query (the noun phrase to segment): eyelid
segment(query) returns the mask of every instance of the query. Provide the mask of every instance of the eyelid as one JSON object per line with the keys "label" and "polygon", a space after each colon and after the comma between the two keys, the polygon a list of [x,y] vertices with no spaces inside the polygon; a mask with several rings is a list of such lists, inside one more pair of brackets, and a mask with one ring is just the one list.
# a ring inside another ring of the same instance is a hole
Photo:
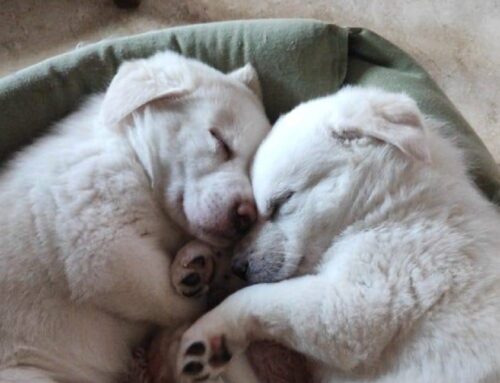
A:
{"label": "eyelid", "polygon": [[277,214],[278,213],[280,208],[292,197],[295,192],[290,190],[285,192],[284,192],[277,196],[271,199],[271,200],[269,204],[269,218],[272,220]]}
{"label": "eyelid", "polygon": [[226,160],[229,160],[232,156],[232,150],[222,137],[220,133],[214,128],[210,128],[209,131],[213,138],[214,137],[224,152]]}
{"label": "eyelid", "polygon": [[347,142],[358,139],[362,137],[362,135],[359,128],[353,127],[348,127],[341,130],[343,131],[338,131],[332,130],[331,133],[334,138],[342,142]]}

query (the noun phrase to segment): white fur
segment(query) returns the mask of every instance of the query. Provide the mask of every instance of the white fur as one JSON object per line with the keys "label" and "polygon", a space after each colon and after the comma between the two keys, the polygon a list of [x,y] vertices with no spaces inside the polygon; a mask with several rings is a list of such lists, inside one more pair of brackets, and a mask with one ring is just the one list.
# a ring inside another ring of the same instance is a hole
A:
{"label": "white fur", "polygon": [[[246,86],[249,80],[255,83],[255,71],[249,65],[227,76],[205,65],[166,51],[150,58],[124,63],[106,93],[93,96],[81,109],[59,123],[54,131],[18,155],[0,175],[0,382],[114,382],[126,368],[131,348],[139,342],[152,325],[173,327],[200,314],[203,302],[177,296],[169,278],[169,267],[176,250],[192,235],[215,244],[227,244],[237,235],[230,218],[235,204],[253,202],[248,173],[250,159],[269,128],[260,99]],[[214,127],[232,150],[231,157],[227,157],[220,143],[208,131]]]}
{"label": "white fur", "polygon": [[[247,276],[251,282],[278,282],[256,285],[239,291],[203,317],[184,334],[179,357],[179,369],[188,359],[181,352],[194,341],[207,341],[223,334],[232,353],[242,352],[250,340],[264,338],[277,340],[303,353],[315,362],[318,381],[333,383],[431,383],[491,383],[500,381],[500,215],[497,208],[485,199],[468,178],[460,151],[434,131],[433,124],[423,119],[414,102],[404,95],[354,87],[301,105],[280,120],[260,147],[253,165],[253,187],[262,221],[239,246],[235,262],[249,261]],[[273,201],[282,201],[281,207],[271,216]]]}

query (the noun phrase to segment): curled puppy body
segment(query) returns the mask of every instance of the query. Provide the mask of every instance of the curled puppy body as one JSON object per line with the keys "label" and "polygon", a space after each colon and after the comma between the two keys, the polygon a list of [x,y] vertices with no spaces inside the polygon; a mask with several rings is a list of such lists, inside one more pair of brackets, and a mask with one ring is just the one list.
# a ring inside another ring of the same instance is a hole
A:
{"label": "curled puppy body", "polygon": [[249,163],[269,127],[260,98],[256,73],[249,65],[227,75],[196,61],[171,52],[163,52],[149,58],[127,62],[122,65],[105,93],[93,96],[79,110],[57,124],[53,131],[17,155],[0,175],[0,382],[26,382],[36,376],[43,382],[61,381],[103,383],[119,380],[129,363],[130,351],[154,325],[175,328],[204,312],[204,299],[193,299],[178,294],[170,279],[172,255],[193,236],[220,247],[229,245],[247,230],[255,218],[255,207],[248,173]]}
{"label": "curled puppy body", "polygon": [[[462,152],[435,131],[433,123],[425,120],[414,101],[405,95],[389,93],[376,89],[348,87],[334,95],[305,103],[280,119],[259,149],[253,164],[252,183],[260,217],[259,222],[236,250],[235,267],[254,285],[238,291],[197,321],[182,336],[177,369],[181,375],[187,363],[202,362],[204,373],[215,374],[221,371],[205,363],[207,359],[239,354],[255,339],[274,339],[302,353],[315,362],[315,373],[318,381],[329,383],[426,383],[430,382],[491,383],[500,381],[500,212],[477,189],[468,176]],[[205,355],[189,355],[189,348],[194,343],[206,345]]]}

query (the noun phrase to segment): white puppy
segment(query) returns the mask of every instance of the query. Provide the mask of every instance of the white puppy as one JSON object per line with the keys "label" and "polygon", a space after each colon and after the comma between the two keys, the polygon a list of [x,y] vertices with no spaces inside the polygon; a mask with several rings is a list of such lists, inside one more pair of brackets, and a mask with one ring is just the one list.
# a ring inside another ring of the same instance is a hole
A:
{"label": "white puppy", "polygon": [[[202,318],[183,335],[177,368],[183,376],[197,378],[192,365],[201,364],[200,374],[217,375],[231,354],[239,354],[253,339],[274,339],[305,354],[316,363],[317,379],[322,382],[423,383],[471,383],[500,382],[500,213],[469,181],[461,154],[450,142],[438,136],[423,118],[414,101],[402,94],[393,94],[374,89],[346,88],[333,95],[303,104],[279,120],[257,153],[252,172],[254,193],[262,219],[241,245],[234,261],[234,268],[251,282],[279,282],[252,286],[234,294]],[[193,344],[206,351],[201,355],[193,355]]]}
{"label": "white puppy", "polygon": [[[0,382],[114,382],[125,371],[131,349],[153,325],[173,327],[200,314],[204,302],[179,295],[170,278],[173,254],[193,235],[214,245],[227,245],[248,229],[256,215],[248,173],[250,159],[270,127],[261,104],[256,73],[250,65],[226,75],[199,62],[167,52],[123,64],[105,94],[96,95],[79,110],[58,124],[55,131],[21,153],[7,167],[0,176]],[[184,281],[186,295],[193,295],[206,281],[199,275]],[[211,268],[202,268],[201,273],[211,273]],[[197,262],[186,266],[199,269]]]}

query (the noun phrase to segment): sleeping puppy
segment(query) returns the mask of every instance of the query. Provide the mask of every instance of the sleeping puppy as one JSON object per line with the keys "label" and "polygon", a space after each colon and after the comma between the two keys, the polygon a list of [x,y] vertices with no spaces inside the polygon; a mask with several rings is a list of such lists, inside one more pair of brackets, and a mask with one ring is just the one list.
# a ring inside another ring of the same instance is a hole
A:
{"label": "sleeping puppy", "polygon": [[468,178],[461,152],[450,142],[440,137],[423,117],[414,101],[405,95],[352,87],[343,89],[336,94],[303,104],[279,120],[258,151],[252,170],[252,182],[261,220],[240,245],[234,260],[234,268],[250,282],[263,284],[248,287],[236,293],[196,322],[183,336],[178,359],[178,372],[187,383],[202,375],[215,376],[224,369],[225,363],[212,363],[241,353],[252,339],[274,339],[306,355],[315,365],[316,380],[321,382],[424,383],[434,382],[491,383],[500,381],[500,213],[480,193]]}
{"label": "sleeping puppy", "polygon": [[199,315],[205,307],[203,300],[190,297],[203,293],[212,273],[209,260],[202,265],[195,259],[172,265],[173,255],[189,238],[196,237],[215,246],[227,246],[245,233],[257,216],[248,174],[249,163],[259,144],[270,128],[259,95],[258,78],[250,65],[226,75],[201,63],[167,51],[149,58],[123,63],[106,93],[94,96],[79,110],[58,124],[55,131],[19,154],[0,175],[0,348],[0,382],[116,382],[128,364],[130,351],[154,325],[173,328]]}

